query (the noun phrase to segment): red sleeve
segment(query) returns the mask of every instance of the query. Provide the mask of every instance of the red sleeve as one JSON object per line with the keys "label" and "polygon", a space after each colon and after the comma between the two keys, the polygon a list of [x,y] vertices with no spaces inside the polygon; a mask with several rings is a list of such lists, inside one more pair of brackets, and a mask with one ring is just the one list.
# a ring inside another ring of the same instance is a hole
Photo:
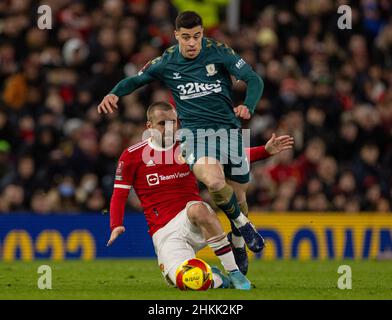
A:
{"label": "red sleeve", "polygon": [[266,151],[265,146],[256,146],[258,147],[247,148],[245,149],[249,163],[255,162],[256,161],[265,159],[270,157],[272,155]]}
{"label": "red sleeve", "polygon": [[111,231],[115,228],[123,225],[124,212],[126,203],[129,193],[129,188],[128,190],[122,189],[117,189],[115,188],[112,195],[110,205],[110,227]]}
{"label": "red sleeve", "polygon": [[129,152],[126,150],[121,156],[117,166],[113,192],[111,199],[110,206],[110,229],[112,230],[117,227],[123,225],[123,221],[126,202],[131,188],[134,181],[134,177],[136,165]]}

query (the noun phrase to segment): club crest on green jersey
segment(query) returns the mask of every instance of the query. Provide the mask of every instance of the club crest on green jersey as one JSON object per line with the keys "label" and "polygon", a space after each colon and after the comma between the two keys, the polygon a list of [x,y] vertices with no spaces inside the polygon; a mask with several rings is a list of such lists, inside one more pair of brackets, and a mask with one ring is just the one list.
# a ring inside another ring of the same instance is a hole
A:
{"label": "club crest on green jersey", "polygon": [[212,76],[216,74],[217,72],[217,70],[215,68],[215,64],[208,64],[207,66],[206,64],[207,76]]}

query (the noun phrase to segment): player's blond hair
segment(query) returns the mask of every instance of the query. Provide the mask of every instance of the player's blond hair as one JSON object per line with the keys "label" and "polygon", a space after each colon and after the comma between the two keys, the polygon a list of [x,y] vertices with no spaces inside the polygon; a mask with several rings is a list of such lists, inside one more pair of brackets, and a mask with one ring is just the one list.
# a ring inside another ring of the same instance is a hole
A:
{"label": "player's blond hair", "polygon": [[155,102],[150,105],[147,110],[147,119],[148,121],[152,121],[152,119],[154,111],[158,110],[167,111],[173,110],[175,113],[175,107],[171,104],[165,101],[157,101],[159,102]]}

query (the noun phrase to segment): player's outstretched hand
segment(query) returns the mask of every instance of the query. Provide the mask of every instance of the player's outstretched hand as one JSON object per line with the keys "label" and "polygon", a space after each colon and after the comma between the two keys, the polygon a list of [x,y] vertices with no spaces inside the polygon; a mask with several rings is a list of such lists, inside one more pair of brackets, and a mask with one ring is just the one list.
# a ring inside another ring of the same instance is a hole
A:
{"label": "player's outstretched hand", "polygon": [[102,102],[98,105],[97,110],[99,114],[103,113],[107,114],[108,113],[113,113],[114,111],[114,109],[118,109],[118,107],[117,103],[119,99],[119,97],[113,94],[108,94],[103,98]]}
{"label": "player's outstretched hand", "polygon": [[240,105],[234,108],[234,112],[236,116],[236,117],[241,118],[247,120],[251,118],[251,115],[248,108],[244,105]]}
{"label": "player's outstretched hand", "polygon": [[121,234],[125,232],[125,228],[124,226],[121,226],[114,228],[112,232],[111,233],[110,238],[107,244],[107,246],[110,246]]}
{"label": "player's outstretched hand", "polygon": [[282,136],[276,137],[275,133],[273,133],[271,138],[268,141],[265,146],[265,149],[269,154],[274,155],[284,150],[290,149],[293,147],[294,143],[294,138],[288,135],[284,135]]}

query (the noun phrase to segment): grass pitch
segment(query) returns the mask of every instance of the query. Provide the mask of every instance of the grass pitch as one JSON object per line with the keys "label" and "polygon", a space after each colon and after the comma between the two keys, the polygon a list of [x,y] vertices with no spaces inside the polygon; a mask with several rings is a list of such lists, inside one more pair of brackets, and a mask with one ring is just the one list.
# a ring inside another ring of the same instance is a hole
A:
{"label": "grass pitch", "polygon": [[[95,299],[130,299],[145,300],[156,299],[160,300],[181,299],[194,300],[203,299],[239,299],[243,300],[280,299],[392,299],[392,261],[267,261],[257,260],[251,261],[248,277],[257,287],[250,291],[244,291],[229,289],[210,290],[203,292],[183,292],[167,286],[161,275],[155,259],[150,260],[98,260],[89,262],[77,261],[67,261],[61,262],[45,261],[0,263],[0,299]],[[341,290],[337,288],[337,280],[342,275],[337,273],[338,267],[343,264],[351,266],[352,272],[352,290]],[[49,265],[52,269],[52,290],[40,290],[37,286],[38,278],[42,275],[37,273],[38,267],[44,264]],[[212,264],[218,265],[218,261],[208,261]]]}

